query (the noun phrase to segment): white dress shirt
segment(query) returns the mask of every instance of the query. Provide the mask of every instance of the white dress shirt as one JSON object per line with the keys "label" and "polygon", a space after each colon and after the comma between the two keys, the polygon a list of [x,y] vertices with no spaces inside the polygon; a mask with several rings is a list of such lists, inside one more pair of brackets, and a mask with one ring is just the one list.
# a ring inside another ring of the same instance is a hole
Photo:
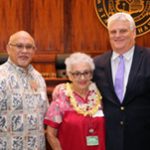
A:
{"label": "white dress shirt", "polygon": [[[130,71],[133,58],[134,50],[134,45],[130,50],[123,54],[124,59],[125,63],[125,67],[124,82],[124,88],[123,95],[125,95],[127,83],[128,81],[129,73]],[[115,82],[115,77],[118,66],[119,60],[119,55],[121,54],[119,54],[114,51],[113,52],[111,59],[111,63],[112,73],[113,85]]]}

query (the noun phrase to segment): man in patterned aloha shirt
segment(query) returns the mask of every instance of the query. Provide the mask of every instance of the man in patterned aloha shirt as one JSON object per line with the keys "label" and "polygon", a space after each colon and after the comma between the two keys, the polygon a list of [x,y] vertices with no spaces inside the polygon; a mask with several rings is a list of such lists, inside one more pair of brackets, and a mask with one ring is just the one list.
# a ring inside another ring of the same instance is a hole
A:
{"label": "man in patterned aloha shirt", "polygon": [[32,38],[30,34],[24,31],[19,31],[11,36],[7,45],[8,60],[0,66],[0,150],[45,150],[45,141],[43,121],[47,107],[48,107],[48,102],[46,90],[46,85],[44,80],[40,73],[36,71],[30,63],[34,54],[36,50],[34,39]]}

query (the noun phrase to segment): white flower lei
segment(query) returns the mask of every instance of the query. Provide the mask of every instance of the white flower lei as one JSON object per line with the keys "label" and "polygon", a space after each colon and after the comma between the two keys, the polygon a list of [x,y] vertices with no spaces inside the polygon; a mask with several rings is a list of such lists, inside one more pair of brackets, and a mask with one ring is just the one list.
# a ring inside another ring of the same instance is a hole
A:
{"label": "white flower lei", "polygon": [[95,84],[96,83],[91,83],[89,87],[89,92],[90,90],[92,94],[89,96],[88,97],[88,103],[80,104],[78,103],[73,94],[72,87],[71,89],[71,85],[70,83],[66,83],[66,96],[68,96],[70,100],[70,103],[75,110],[80,114],[84,115],[85,116],[89,115],[91,116],[95,114],[98,110],[101,104],[101,101],[102,97]]}

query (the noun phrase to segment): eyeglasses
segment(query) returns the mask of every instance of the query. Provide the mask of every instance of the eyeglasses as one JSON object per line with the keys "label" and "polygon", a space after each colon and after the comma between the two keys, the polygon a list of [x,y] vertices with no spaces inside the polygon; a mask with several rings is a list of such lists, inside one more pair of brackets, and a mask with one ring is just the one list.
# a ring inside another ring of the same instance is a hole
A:
{"label": "eyeglasses", "polygon": [[9,43],[11,44],[8,45],[16,47],[18,50],[23,50],[24,48],[28,50],[29,50],[36,49],[34,48],[36,47],[31,44],[27,44],[25,45],[20,43],[14,44]]}
{"label": "eyeglasses", "polygon": [[88,78],[87,79],[92,77],[92,73],[94,73],[90,70],[82,72],[77,71],[75,72],[70,72],[70,73],[74,78],[79,79],[82,77],[80,76],[84,76],[84,78]]}

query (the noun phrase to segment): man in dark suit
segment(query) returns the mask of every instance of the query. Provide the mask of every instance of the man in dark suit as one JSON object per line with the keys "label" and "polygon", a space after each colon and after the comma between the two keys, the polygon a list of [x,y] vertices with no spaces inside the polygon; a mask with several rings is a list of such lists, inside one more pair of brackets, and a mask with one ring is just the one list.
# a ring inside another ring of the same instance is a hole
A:
{"label": "man in dark suit", "polygon": [[[112,51],[109,51],[102,55],[95,57],[94,60],[96,67],[94,74],[94,79],[98,87],[102,94],[103,98],[103,103],[104,111],[106,119],[106,144],[107,150],[150,150],[150,49],[139,47],[135,45],[136,30],[135,23],[133,19],[129,14],[123,13],[117,13],[108,18],[108,30]],[[120,56],[124,58],[121,64]],[[118,69],[121,75],[118,78]],[[118,92],[116,86],[119,85],[119,92]],[[122,64],[122,68],[118,67]],[[120,94],[121,96],[117,95]]]}

